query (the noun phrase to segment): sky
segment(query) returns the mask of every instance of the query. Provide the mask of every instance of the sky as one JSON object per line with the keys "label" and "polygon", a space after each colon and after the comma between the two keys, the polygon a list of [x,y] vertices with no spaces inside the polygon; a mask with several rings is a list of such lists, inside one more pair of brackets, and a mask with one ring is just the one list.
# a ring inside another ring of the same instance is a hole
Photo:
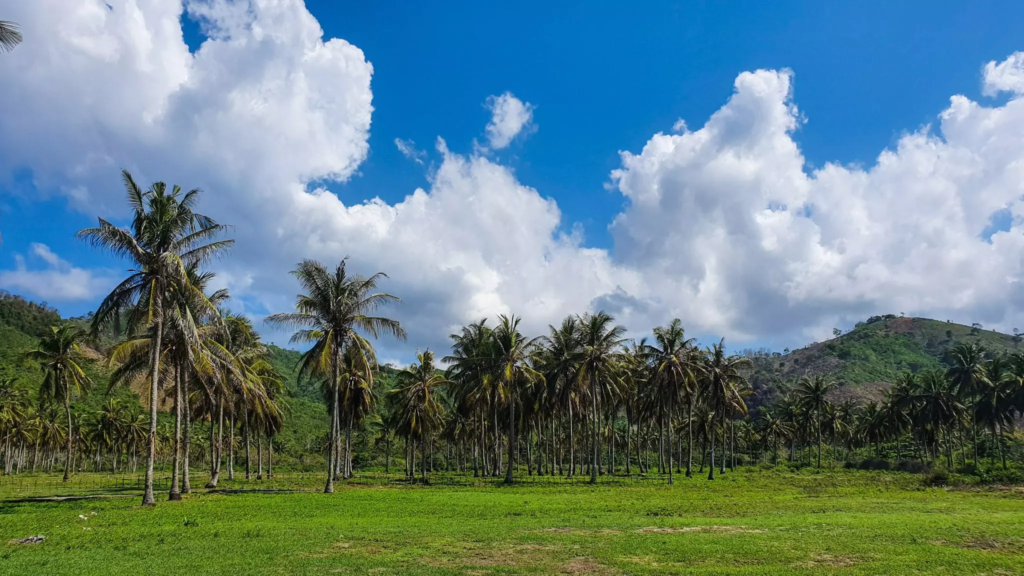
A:
{"label": "sky", "polygon": [[638,337],[676,317],[704,343],[724,337],[730,346],[797,347],[875,314],[904,313],[1007,330],[1024,324],[1024,206],[1024,4],[1017,2],[650,2],[638,7],[609,2],[340,2],[321,0],[0,0],[0,18],[20,23],[26,42],[0,57],[0,235],[0,288],[77,315],[92,310],[124,273],[126,264],[75,240],[74,233],[102,217],[126,225],[121,168],[145,183],[161,180],[204,190],[203,211],[230,226],[235,248],[212,265],[233,296],[232,310],[251,316],[270,341],[285,344],[289,335],[262,327],[262,317],[292,307],[298,287],[288,273],[304,257],[332,264],[347,256],[357,274],[388,273],[381,287],[403,299],[387,312],[407,327],[408,342],[379,341],[381,358],[405,363],[418,348],[446,349],[447,335],[468,322],[513,313],[523,317],[524,330],[539,335],[567,314],[606,310]]}

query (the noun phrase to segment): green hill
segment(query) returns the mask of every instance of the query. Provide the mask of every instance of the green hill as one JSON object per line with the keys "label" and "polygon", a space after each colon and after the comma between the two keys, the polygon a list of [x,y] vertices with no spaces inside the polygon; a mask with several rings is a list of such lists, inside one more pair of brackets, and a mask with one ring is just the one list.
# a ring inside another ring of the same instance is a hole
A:
{"label": "green hill", "polygon": [[828,375],[842,384],[836,394],[841,397],[878,399],[891,382],[901,373],[943,368],[947,350],[956,342],[977,342],[992,353],[1009,353],[1024,351],[1020,337],[983,329],[980,325],[970,326],[922,318],[901,317],[887,315],[873,317],[838,337],[781,354],[762,352],[748,353],[755,363],[755,372],[751,380],[757,395],[756,405],[766,402],[784,383],[805,376]]}

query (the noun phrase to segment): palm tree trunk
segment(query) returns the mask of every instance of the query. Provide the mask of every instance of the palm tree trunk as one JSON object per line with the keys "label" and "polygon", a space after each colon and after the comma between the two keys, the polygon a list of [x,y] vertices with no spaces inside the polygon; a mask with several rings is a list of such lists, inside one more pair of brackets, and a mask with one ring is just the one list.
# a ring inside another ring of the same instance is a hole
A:
{"label": "palm tree trunk", "polygon": [[598,430],[599,422],[597,396],[596,377],[590,377],[591,383],[592,433],[591,435],[592,443],[591,475],[590,484],[596,484],[597,480],[598,471],[599,449],[600,451]]}
{"label": "palm tree trunk", "polygon": [[70,403],[70,391],[69,386],[65,382],[64,391],[64,405],[67,419],[68,429],[66,445],[67,454],[64,469],[63,482],[69,481],[69,477],[71,464],[72,450],[73,427]]}
{"label": "palm tree trunk", "polygon": [[514,456],[516,447],[515,424],[515,402],[514,395],[510,392],[509,411],[508,442],[508,458],[505,482],[507,484],[513,484],[514,460]]}
{"label": "palm tree trunk", "polygon": [[228,467],[228,480],[234,480],[235,466],[235,462],[234,458],[235,452],[234,442],[235,432],[235,412],[233,409],[229,416],[229,430],[228,453],[228,457],[227,461]]}
{"label": "palm tree trunk", "polygon": [[154,468],[156,456],[158,396],[159,388],[159,376],[160,356],[162,344],[162,296],[159,283],[155,283],[156,285],[152,287],[154,306],[154,335],[151,353],[150,394],[150,417],[148,441],[148,454],[144,488],[143,506],[155,506],[155,499],[153,487],[154,479]]}
{"label": "palm tree trunk", "polygon": [[182,474],[183,480],[182,493],[191,494],[190,471],[190,455],[191,433],[191,418],[189,402],[188,385],[188,380],[184,379],[182,384],[183,400],[183,417],[184,421],[183,442],[183,453],[182,464],[183,470]]}
{"label": "palm tree trunk", "polygon": [[273,459],[273,446],[272,437],[268,437],[268,471],[267,478],[272,480],[273,476],[273,469],[272,465]]}
{"label": "palm tree trunk", "polygon": [[821,467],[821,435],[820,412],[816,411],[815,421],[816,425],[817,441],[817,468],[820,469]]}
{"label": "palm tree trunk", "polygon": [[244,427],[245,457],[245,478],[247,481],[251,480],[251,454],[250,431],[250,415],[246,409],[245,418],[243,423]]}
{"label": "palm tree trunk", "polygon": [[673,458],[674,452],[673,445],[672,424],[671,417],[672,409],[670,401],[667,429],[668,455],[668,484],[671,485],[674,483],[674,473]]}
{"label": "palm tree trunk", "polygon": [[573,420],[573,412],[571,398],[568,404],[568,432],[569,454],[569,467],[568,478],[572,478],[575,473],[575,444]]}
{"label": "palm tree trunk", "polygon": [[174,365],[174,372],[174,431],[172,461],[172,480],[169,495],[169,501],[181,501],[180,486],[180,467],[181,445],[181,373],[179,365]]}
{"label": "palm tree trunk", "polygon": [[428,470],[427,446],[430,442],[429,431],[425,430],[424,438],[421,441],[421,474],[423,484],[428,484],[427,470]]}
{"label": "palm tree trunk", "polygon": [[[217,412],[216,423],[213,419],[213,414],[211,414],[210,431],[210,455],[211,459],[210,466],[210,479],[206,485],[206,488],[210,489],[214,488],[218,485],[221,462],[223,433],[223,399],[218,395],[214,397],[217,405]],[[216,427],[216,442],[214,433]]]}
{"label": "palm tree trunk", "polygon": [[709,455],[710,459],[710,463],[708,480],[714,480],[715,466],[715,442],[717,434],[717,411],[713,411],[711,424],[709,429],[710,443],[710,450]]}
{"label": "palm tree trunk", "polygon": [[686,475],[687,478],[692,478],[693,441],[692,422],[693,399],[691,394],[687,394],[688,401],[687,412],[687,427],[688,439],[687,452]]}
{"label": "palm tree trunk", "polygon": [[256,431],[257,447],[257,473],[256,480],[263,480],[263,458],[262,443],[263,435],[262,431],[258,430]]}
{"label": "palm tree trunk", "polygon": [[346,456],[344,476],[347,479],[352,477],[352,451],[351,436],[353,415],[350,413],[347,419],[346,438],[345,442],[346,446],[345,451]]}
{"label": "palm tree trunk", "polygon": [[332,404],[330,414],[331,423],[330,427],[328,455],[328,476],[324,492],[329,494],[334,492],[335,456],[336,437],[338,432],[337,427],[337,420],[339,405],[338,391],[339,351],[335,345],[331,368],[331,380],[330,384],[332,392],[331,397]]}

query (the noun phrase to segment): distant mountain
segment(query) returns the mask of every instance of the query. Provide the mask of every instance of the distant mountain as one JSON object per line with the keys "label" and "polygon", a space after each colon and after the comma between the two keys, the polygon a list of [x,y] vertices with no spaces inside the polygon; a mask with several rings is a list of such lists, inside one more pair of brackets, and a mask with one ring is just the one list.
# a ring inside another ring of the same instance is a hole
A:
{"label": "distant mountain", "polygon": [[937,320],[886,315],[871,317],[848,332],[827,341],[813,343],[805,347],[782,354],[748,352],[755,364],[755,373],[751,379],[756,395],[753,405],[765,404],[786,383],[804,376],[826,375],[842,383],[835,395],[841,398],[877,400],[901,372],[908,371],[916,373],[924,370],[945,368],[946,351],[956,342],[977,342],[992,353],[1009,353],[1023,351],[1022,337],[983,329],[980,325],[969,326]]}

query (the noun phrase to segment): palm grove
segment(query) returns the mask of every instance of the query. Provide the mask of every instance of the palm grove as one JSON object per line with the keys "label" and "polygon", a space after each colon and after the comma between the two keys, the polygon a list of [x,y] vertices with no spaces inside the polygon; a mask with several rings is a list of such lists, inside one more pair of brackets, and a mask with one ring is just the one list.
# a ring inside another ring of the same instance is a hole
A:
{"label": "palm grove", "polygon": [[[654,329],[651,338],[633,339],[605,312],[569,316],[542,336],[523,335],[517,315],[476,322],[451,335],[451,351],[439,361],[428,349],[403,371],[378,365],[372,341],[382,337],[405,339],[404,329],[385,312],[399,298],[376,289],[384,273],[365,277],[350,273],[346,259],[331,267],[306,259],[293,272],[302,290],[292,311],[267,317],[269,326],[294,329],[292,342],[307,347],[294,370],[300,379],[318,387],[327,412],[324,438],[312,448],[326,472],[325,492],[354,474],[354,435],[364,438],[361,465],[391,473],[392,463],[404,465],[406,479],[426,481],[434,470],[514,481],[517,474],[580,477],[596,483],[601,475],[663,475],[668,483],[707,470],[709,480],[738,464],[778,465],[779,458],[808,465],[873,458],[979,466],[985,457],[1002,464],[1018,459],[1019,447],[1011,432],[1024,407],[1024,355],[988,355],[979,345],[955,344],[948,353],[948,370],[902,375],[880,403],[832,402],[835,383],[820,375],[785,385],[777,400],[748,414],[748,376],[757,357],[727,355],[723,341],[703,349],[686,335],[679,319]],[[53,327],[23,359],[43,371],[36,402],[10,379],[0,379],[0,448],[4,474],[62,466],[66,481],[73,470],[145,468],[144,504],[153,505],[156,468],[169,469],[171,500],[191,491],[192,467],[202,464],[208,489],[218,486],[223,468],[232,479],[243,450],[245,479],[265,477],[273,475],[274,445],[288,415],[286,392],[255,327],[245,318],[226,311],[227,291],[209,289],[214,275],[203,268],[231,245],[221,224],[196,211],[201,193],[155,183],[144,191],[127,172],[123,174],[131,222],[125,229],[101,219],[97,227],[79,231],[79,237],[130,262],[130,274],[100,303],[87,332],[69,323]],[[111,385],[146,389],[144,405],[111,398],[97,411],[75,414],[70,402],[93,385],[83,368],[83,343],[103,332],[119,336],[107,355]]]}

